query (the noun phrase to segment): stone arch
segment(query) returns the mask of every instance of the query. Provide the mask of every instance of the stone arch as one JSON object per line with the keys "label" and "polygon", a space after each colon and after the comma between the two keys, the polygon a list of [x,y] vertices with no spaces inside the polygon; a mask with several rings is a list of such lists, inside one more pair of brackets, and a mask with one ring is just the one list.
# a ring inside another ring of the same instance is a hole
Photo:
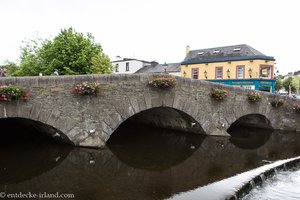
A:
{"label": "stone arch", "polygon": [[252,127],[268,129],[273,129],[271,122],[266,116],[259,113],[249,113],[251,114],[247,114],[240,117],[233,122],[227,130],[228,131],[230,131],[231,128],[235,126],[241,126]]}
{"label": "stone arch", "polygon": [[56,128],[52,126],[39,121],[27,118],[19,117],[8,117],[6,118],[0,118],[0,122],[11,124],[15,126],[15,125],[19,125],[24,127],[25,128],[29,128],[42,132],[50,138],[52,138],[56,140],[61,141],[68,144],[74,145],[74,144],[68,136],[61,131]]}
{"label": "stone arch", "polygon": [[134,114],[121,122],[114,130],[109,130],[111,131],[110,136],[112,135],[115,130],[123,124],[128,122],[132,122],[145,125],[148,126],[152,126],[161,128],[172,129],[179,131],[196,133],[197,134],[206,134],[205,132],[198,121],[196,120],[190,115],[183,111],[170,107],[165,107],[161,106],[159,107],[155,107],[147,109],[144,110],[135,114]]}

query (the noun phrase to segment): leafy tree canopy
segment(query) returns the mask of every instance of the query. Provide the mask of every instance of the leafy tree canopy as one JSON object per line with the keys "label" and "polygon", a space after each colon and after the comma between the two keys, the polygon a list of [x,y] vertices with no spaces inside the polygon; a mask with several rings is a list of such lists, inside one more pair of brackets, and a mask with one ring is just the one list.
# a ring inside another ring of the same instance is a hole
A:
{"label": "leafy tree canopy", "polygon": [[293,92],[296,90],[295,85],[293,83],[293,78],[291,77],[287,77],[289,78],[284,79],[282,83],[282,85],[285,89],[285,90],[289,92],[291,90]]}
{"label": "leafy tree canopy", "polygon": [[39,39],[35,40],[31,40],[24,42],[25,46],[21,47],[20,68],[11,75],[20,76],[35,76],[41,73],[44,75],[51,75],[55,70],[61,75],[93,74],[98,73],[112,73],[112,65],[109,58],[103,52],[103,50],[100,44],[95,43],[94,38],[90,33],[86,35],[77,32],[72,28],[68,29],[62,29],[58,35],[52,40],[43,40]]}
{"label": "leafy tree canopy", "polygon": [[283,87],[282,83],[282,79],[277,79],[276,82],[275,86],[275,90],[278,91]]}

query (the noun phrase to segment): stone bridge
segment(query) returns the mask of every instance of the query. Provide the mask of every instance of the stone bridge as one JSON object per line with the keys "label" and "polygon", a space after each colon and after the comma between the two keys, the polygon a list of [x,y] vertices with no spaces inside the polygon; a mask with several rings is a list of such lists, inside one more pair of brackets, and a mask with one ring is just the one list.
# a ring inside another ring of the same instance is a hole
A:
{"label": "stone bridge", "polygon": [[[232,124],[237,123],[245,125],[284,130],[300,131],[300,115],[296,113],[293,107],[298,101],[286,97],[284,107],[274,108],[269,103],[279,97],[273,94],[262,92],[262,101],[257,103],[248,103],[247,96],[249,90],[237,87],[232,87],[203,81],[177,77],[177,85],[171,89],[159,89],[150,87],[146,84],[156,75],[150,74],[134,74],[132,75],[94,75],[64,76],[5,78],[0,78],[0,85],[6,85],[11,84],[26,88],[31,94],[30,98],[26,101],[0,102],[0,120],[15,120],[16,124],[25,123],[44,132],[49,135],[70,143],[76,146],[95,147],[103,147],[112,134],[123,122],[132,120],[136,123],[140,123],[179,130],[210,135],[230,136],[227,131]],[[74,85],[84,81],[99,81],[101,88],[101,94],[96,96],[91,95],[83,96],[73,93]],[[209,95],[212,88],[216,87],[228,89],[228,96],[226,100],[220,102],[212,99]]]}

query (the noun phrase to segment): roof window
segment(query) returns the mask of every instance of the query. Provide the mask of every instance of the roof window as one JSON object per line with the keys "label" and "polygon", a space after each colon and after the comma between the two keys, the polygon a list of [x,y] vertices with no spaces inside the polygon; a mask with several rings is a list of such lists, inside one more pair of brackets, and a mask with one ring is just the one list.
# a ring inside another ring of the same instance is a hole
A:
{"label": "roof window", "polygon": [[220,52],[220,50],[215,50],[214,49],[213,54],[216,54]]}
{"label": "roof window", "polygon": [[232,50],[236,52],[241,50],[241,48],[235,48]]}
{"label": "roof window", "polygon": [[203,55],[205,53],[203,52],[198,52],[197,55]]}

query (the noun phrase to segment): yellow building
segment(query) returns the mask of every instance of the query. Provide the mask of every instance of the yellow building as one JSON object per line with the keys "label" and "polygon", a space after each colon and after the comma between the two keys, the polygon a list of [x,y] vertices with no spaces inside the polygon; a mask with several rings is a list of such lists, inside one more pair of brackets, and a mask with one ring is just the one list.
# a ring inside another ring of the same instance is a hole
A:
{"label": "yellow building", "polygon": [[[188,45],[186,49],[186,56],[183,62],[181,62],[181,76],[195,79],[210,80],[208,81],[219,82],[231,85],[235,85],[233,80],[239,80],[239,85],[246,88],[269,91],[273,91],[275,82],[273,79],[274,75],[274,57],[264,55],[264,54],[245,44],[237,45],[205,49],[195,50],[190,50]],[[265,86],[253,81],[256,80],[263,80],[266,84]],[[241,81],[245,80],[246,85]],[[254,80],[249,83],[249,79]],[[270,80],[267,85],[267,80]]]}

